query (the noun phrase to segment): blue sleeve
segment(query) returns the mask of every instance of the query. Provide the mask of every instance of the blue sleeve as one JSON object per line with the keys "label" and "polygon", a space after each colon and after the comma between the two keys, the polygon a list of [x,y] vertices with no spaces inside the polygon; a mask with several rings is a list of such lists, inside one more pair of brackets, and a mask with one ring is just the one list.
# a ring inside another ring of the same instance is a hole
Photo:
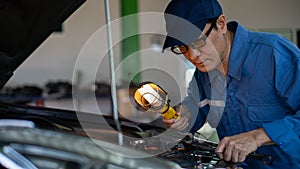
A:
{"label": "blue sleeve", "polygon": [[201,89],[201,85],[199,81],[198,70],[196,70],[192,79],[188,86],[187,95],[181,103],[181,104],[186,106],[188,109],[191,115],[190,124],[190,131],[191,133],[195,133],[204,123],[201,113],[199,113],[199,104],[202,91]]}
{"label": "blue sleeve", "polygon": [[280,148],[283,152],[285,154],[292,159],[292,161],[299,164],[300,160],[300,138],[299,140],[300,132],[300,60],[300,52],[298,48],[294,45],[282,38],[274,49],[275,63],[275,87],[279,96],[281,97],[283,102],[290,111],[294,112],[292,116],[287,116],[283,119],[264,124],[263,127],[267,134]]}

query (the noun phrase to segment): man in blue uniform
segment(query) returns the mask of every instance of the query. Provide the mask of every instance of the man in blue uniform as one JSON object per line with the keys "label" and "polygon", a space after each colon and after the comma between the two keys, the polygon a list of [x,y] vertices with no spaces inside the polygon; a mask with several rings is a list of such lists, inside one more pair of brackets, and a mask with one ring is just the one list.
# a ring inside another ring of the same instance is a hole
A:
{"label": "man in blue uniform", "polygon": [[[196,120],[191,129],[192,133],[199,129],[207,120],[211,126],[216,127],[221,142],[216,149],[219,157],[227,161],[241,162],[245,164],[242,168],[262,168],[279,169],[291,167],[300,169],[300,50],[291,42],[280,35],[258,32],[253,32],[245,28],[239,23],[235,21],[227,22],[220,5],[216,0],[172,0],[168,5],[165,11],[166,28],[168,35],[164,44],[164,49],[168,49],[177,54],[183,54],[196,68],[193,79],[190,83],[187,96],[181,104],[188,108],[191,118]],[[189,125],[188,116],[179,111],[180,119],[163,119],[164,123],[173,128],[182,129]],[[272,155],[273,163],[268,166],[257,160],[253,160],[245,157],[252,152]]]}

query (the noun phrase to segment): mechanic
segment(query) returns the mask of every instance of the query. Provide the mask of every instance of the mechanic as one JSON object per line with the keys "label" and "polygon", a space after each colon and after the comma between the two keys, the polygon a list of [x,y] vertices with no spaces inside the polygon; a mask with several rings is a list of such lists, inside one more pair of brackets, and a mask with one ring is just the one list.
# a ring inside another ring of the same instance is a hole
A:
{"label": "mechanic", "polygon": [[[177,108],[177,114],[182,117],[178,119],[163,119],[164,123],[169,127],[182,130],[188,126],[192,127],[190,132],[194,133],[207,121],[216,128],[221,141],[216,149],[220,158],[228,161],[243,162],[243,168],[262,168],[279,169],[291,167],[300,169],[300,60],[300,52],[296,45],[287,39],[277,34],[250,31],[236,21],[227,22],[221,6],[217,0],[172,0],[168,5],[165,11],[165,18],[167,34],[163,49],[169,49],[176,54],[183,54],[196,68],[195,72],[188,89],[188,95],[182,102],[180,107],[186,107],[190,113],[185,113]],[[257,160],[246,158],[248,154],[253,152],[272,155],[273,160],[272,164],[268,166]],[[190,119],[197,119],[193,124]]]}

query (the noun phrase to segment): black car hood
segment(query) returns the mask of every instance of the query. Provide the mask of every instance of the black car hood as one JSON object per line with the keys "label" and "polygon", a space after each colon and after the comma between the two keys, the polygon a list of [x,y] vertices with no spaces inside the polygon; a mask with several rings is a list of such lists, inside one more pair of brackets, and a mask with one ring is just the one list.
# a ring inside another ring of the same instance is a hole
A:
{"label": "black car hood", "polygon": [[13,74],[13,73],[31,54],[42,42],[46,40],[53,31],[58,27],[77,9],[86,1],[84,0],[0,0],[0,40],[0,90]]}

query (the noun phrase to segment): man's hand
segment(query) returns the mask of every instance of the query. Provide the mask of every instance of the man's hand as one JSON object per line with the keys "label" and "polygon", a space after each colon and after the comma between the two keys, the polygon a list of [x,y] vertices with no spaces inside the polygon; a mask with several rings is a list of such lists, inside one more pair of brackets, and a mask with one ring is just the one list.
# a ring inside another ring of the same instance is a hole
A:
{"label": "man's hand", "polygon": [[268,144],[273,144],[273,143],[270,139],[265,132],[263,128],[261,128],[248,132],[239,134],[234,136],[228,137],[224,137],[221,141],[216,149],[216,152],[220,158],[226,160],[224,161],[243,162],[246,158],[246,156],[252,152],[256,151],[258,147]]}
{"label": "man's hand", "polygon": [[176,112],[177,112],[178,117],[177,119],[171,118],[173,119],[167,119],[163,118],[163,122],[166,124],[167,128],[170,128],[182,131],[183,130],[187,128],[189,126],[190,116],[189,110],[184,106],[183,105],[179,105],[175,107]]}

